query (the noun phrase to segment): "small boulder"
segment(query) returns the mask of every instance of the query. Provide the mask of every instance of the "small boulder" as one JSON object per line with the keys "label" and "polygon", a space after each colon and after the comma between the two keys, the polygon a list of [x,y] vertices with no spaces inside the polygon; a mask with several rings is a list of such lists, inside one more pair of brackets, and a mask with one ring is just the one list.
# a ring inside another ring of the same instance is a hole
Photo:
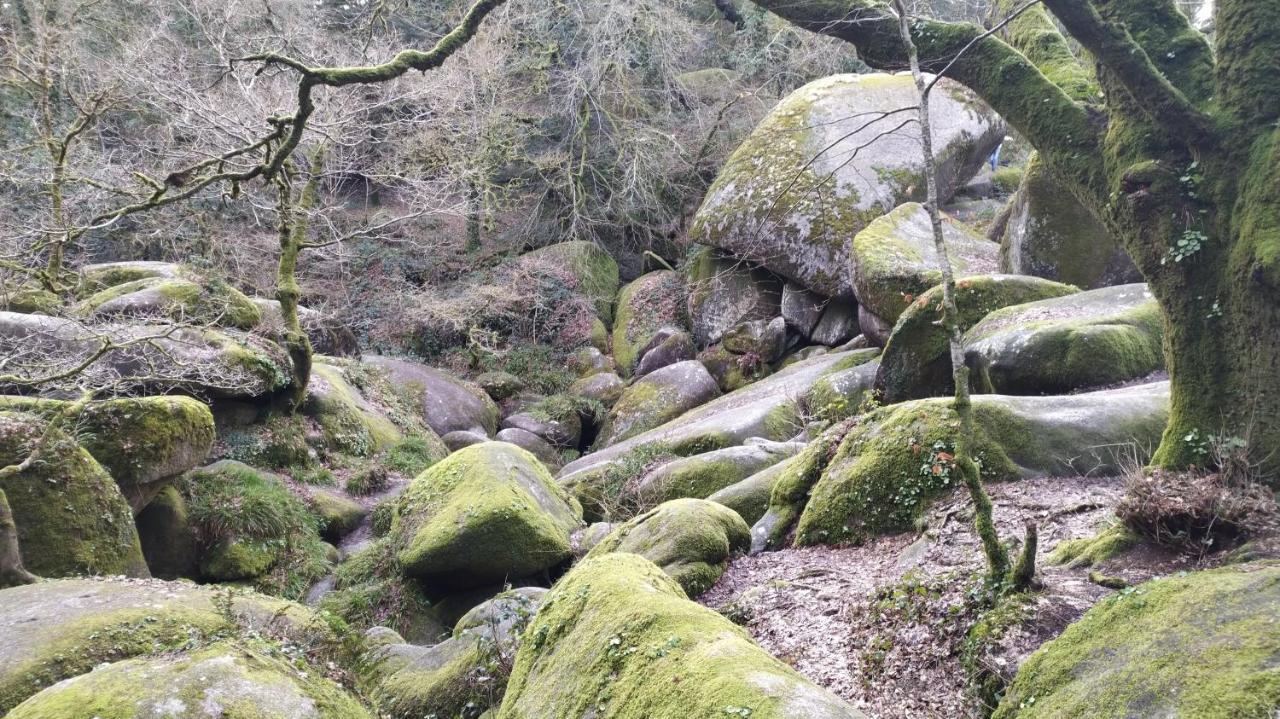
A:
{"label": "small boulder", "polygon": [[496,441],[509,443],[519,447],[533,454],[550,472],[557,472],[564,463],[557,449],[541,436],[517,427],[508,427],[499,431],[495,437]]}
{"label": "small boulder", "polygon": [[633,491],[650,505],[678,498],[705,498],[799,452],[805,445],[797,443],[756,440],[742,446],[730,447],[672,461],[661,466],[640,479]]}
{"label": "small boulder", "polygon": [[339,492],[322,488],[310,488],[309,501],[312,509],[321,521],[321,536],[327,541],[335,543],[356,529],[368,514],[369,510],[359,503]]}
{"label": "small boulder", "polygon": [[736,512],[720,504],[700,499],[674,499],[615,527],[586,555],[587,559],[609,553],[621,552],[640,555],[657,565],[681,586],[690,597],[696,597],[711,587],[727,567],[728,561],[733,554],[744,552],[750,547],[750,528]]}
{"label": "small boulder", "polygon": [[723,337],[722,346],[732,354],[756,357],[763,363],[770,364],[780,359],[787,347],[787,337],[785,321],[780,315],[769,321],[759,320],[742,323],[729,330]]}
{"label": "small boulder", "polygon": [[581,379],[599,373],[614,372],[614,363],[612,358],[608,356],[599,348],[593,346],[580,348],[569,354],[565,365]]}
{"label": "small boulder", "polygon": [[[859,304],[887,323],[894,324],[915,299],[942,282],[929,214],[921,203],[907,203],[873,221],[853,238],[851,263],[853,284]],[[944,237],[955,276],[991,274],[997,272],[999,247],[953,220],[944,218]]]}
{"label": "small boulder", "polygon": [[834,300],[826,306],[818,323],[810,334],[810,338],[812,342],[830,347],[836,347],[844,344],[860,333],[859,316],[859,308],[856,303],[845,300]]}
{"label": "small boulder", "polygon": [[625,377],[629,377],[640,357],[640,351],[661,328],[668,327],[687,327],[686,289],[683,277],[675,271],[664,270],[646,274],[626,285],[619,294],[613,332],[613,349],[619,373]]}
{"label": "small boulder", "polygon": [[525,389],[525,382],[518,377],[508,372],[497,371],[483,373],[476,377],[475,381],[493,400],[500,402],[516,395]]}
{"label": "small boulder", "polygon": [[570,395],[581,397],[598,401],[607,408],[612,407],[625,391],[625,384],[619,376],[611,372],[601,372],[575,381],[567,390]]}
{"label": "small boulder", "polygon": [[[952,370],[948,338],[941,324],[942,287],[938,286],[921,295],[911,303],[895,326],[881,357],[881,371],[877,384],[887,404],[910,399],[953,394]],[[957,280],[955,298],[959,315],[957,319],[961,331],[968,330],[992,312],[1005,307],[1076,294],[1078,288],[1034,277],[1007,275],[968,277]]]}
{"label": "small boulder", "polygon": [[789,330],[808,340],[821,317],[828,299],[820,295],[791,282],[787,282],[783,289],[780,306],[780,311]]}
{"label": "small boulder", "polygon": [[571,558],[570,535],[581,523],[581,507],[555,482],[544,466],[531,454],[509,443],[490,442],[461,449],[415,478],[396,503],[390,536],[404,574],[451,588],[469,588],[535,574]]}
{"label": "small boulder", "polygon": [[746,522],[753,525],[762,518],[767,510],[774,486],[787,469],[800,455],[795,455],[759,471],[708,496],[708,500],[725,506],[735,511]]}
{"label": "small boulder", "polygon": [[445,434],[441,439],[450,452],[455,452],[472,445],[479,444],[489,441],[489,438],[481,432],[465,430],[457,430]]}
{"label": "small boulder", "polygon": [[653,371],[678,362],[694,359],[697,353],[693,340],[686,331],[673,328],[665,328],[657,333],[639,353],[640,359],[633,374],[634,377],[640,377]]}
{"label": "small boulder", "polygon": [[385,369],[393,383],[408,390],[420,398],[422,418],[441,437],[456,430],[475,431],[490,436],[496,431],[500,410],[490,397],[479,387],[438,370],[412,361],[380,356],[365,356],[364,362]]}
{"label": "small boulder", "polygon": [[515,413],[505,418],[502,423],[502,428],[517,428],[538,436],[555,447],[564,448],[577,448],[582,432],[582,422],[575,408],[548,406],[548,400],[532,405],[529,411]]}
{"label": "small boulder", "polygon": [[635,554],[611,553],[585,560],[557,583],[526,630],[496,719],[554,719],[725,716],[727,709],[759,719],[798,717],[832,719],[865,719],[863,714],[807,680],[753,643],[746,633],[712,610],[689,601],[680,586],[653,563]]}
{"label": "small boulder", "polygon": [[990,313],[964,335],[966,362],[974,371],[974,384],[983,391],[1005,394],[1055,394],[1125,382],[1147,376],[1164,368],[1162,312],[1144,283],[1109,287],[1008,307]]}
{"label": "small boulder", "polygon": [[701,348],[718,342],[733,326],[755,320],[767,320],[779,314],[782,291],[782,283],[775,275],[732,256],[704,246],[690,261],[689,300],[689,315],[694,339]]}
{"label": "small boulder", "polygon": [[597,440],[597,446],[604,447],[657,427],[682,414],[719,396],[721,390],[701,362],[691,360],[670,365],[646,375],[627,388],[612,409]]}

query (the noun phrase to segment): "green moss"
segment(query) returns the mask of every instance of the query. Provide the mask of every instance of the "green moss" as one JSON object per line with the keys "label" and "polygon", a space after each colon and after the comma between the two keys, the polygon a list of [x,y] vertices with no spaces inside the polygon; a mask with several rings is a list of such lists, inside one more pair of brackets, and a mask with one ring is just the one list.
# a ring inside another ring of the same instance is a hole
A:
{"label": "green moss", "polygon": [[[958,421],[949,400],[937,399],[885,407],[861,418],[845,437],[818,482],[797,524],[796,545],[825,544],[859,540],[869,535],[910,528],[929,502],[937,495],[962,483],[953,457]],[[1020,472],[1001,444],[993,439],[987,427],[1001,424],[1003,409],[983,407],[986,415],[975,411],[974,437],[970,449],[981,466],[983,478],[990,480],[1016,479]],[[790,482],[776,486],[773,497],[794,496],[799,488]],[[799,473],[799,479],[808,479],[812,472]]]}
{"label": "green moss", "polygon": [[60,313],[61,307],[61,299],[54,293],[35,287],[20,287],[15,290],[9,291],[0,296],[0,308],[6,311],[28,314],[56,315]]}
{"label": "green moss", "polygon": [[1140,539],[1122,524],[1118,522],[1100,531],[1096,536],[1063,542],[1053,549],[1047,558],[1048,563],[1064,565],[1070,568],[1091,567],[1120,555],[1138,543]]}
{"label": "green moss", "polygon": [[547,262],[558,267],[568,267],[577,279],[576,289],[593,301],[598,317],[606,323],[610,321],[612,314],[612,303],[618,291],[619,281],[619,269],[616,262],[609,253],[594,243],[583,241],[572,241],[551,245],[524,255],[522,259]]}
{"label": "green moss", "polygon": [[1280,653],[1280,631],[1275,618],[1275,608],[1280,602],[1280,567],[1273,563],[1259,563],[1175,576],[1130,588],[1103,600],[1057,638],[1041,647],[1022,666],[994,715],[996,719],[1079,716],[1107,719],[1136,716],[1240,717],[1263,716],[1280,704],[1280,673],[1276,672],[1275,659]]}
{"label": "green moss", "polygon": [[266,574],[280,560],[284,545],[276,540],[247,538],[223,539],[203,551],[199,566],[202,576],[209,580],[230,582],[255,579]]}
{"label": "green moss", "polygon": [[1032,616],[1036,601],[1036,596],[1027,592],[1000,597],[997,604],[986,611],[967,633],[961,652],[961,663],[965,670],[969,691],[978,701],[980,707],[993,707],[997,705],[1005,689],[1006,679],[988,659],[986,655],[1010,630],[1017,627]]}
{"label": "green moss", "polygon": [[581,521],[582,507],[555,482],[542,464],[531,454],[508,443],[488,442],[461,449],[415,478],[398,501],[390,535],[396,547],[398,561],[407,574],[457,586],[475,585],[529,575],[559,564],[570,556],[569,536]]}
{"label": "green moss", "polygon": [[318,489],[311,491],[309,498],[310,505],[314,513],[319,516],[322,524],[322,536],[334,542],[355,530],[361,523],[368,512],[361,504],[339,493],[326,490]]}
{"label": "green moss", "polygon": [[383,457],[383,464],[390,470],[411,476],[419,474],[447,456],[447,449],[443,453],[430,438],[420,436],[407,437],[388,448]]}
{"label": "green moss", "polygon": [[317,362],[312,369],[313,388],[309,389],[302,411],[320,426],[327,449],[360,457],[369,456],[402,440],[402,435],[394,423],[361,395],[359,391],[347,380],[341,368]]}
{"label": "green moss", "polygon": [[319,606],[341,618],[357,629],[364,630],[374,626],[390,627],[411,641],[432,644],[448,633],[419,584],[404,577],[390,542],[382,538],[348,558],[337,567],[335,589],[323,597]]}
{"label": "green moss", "polygon": [[160,711],[198,712],[210,716],[211,707],[220,716],[250,719],[286,719],[306,715],[326,719],[371,719],[372,715],[352,696],[317,671],[302,671],[283,656],[273,656],[269,648],[245,643],[220,643],[191,653],[147,659],[132,659],[115,663],[43,691],[15,708],[9,715],[15,719],[128,719],[139,716],[139,707],[166,707]]}
{"label": "green moss", "polygon": [[687,600],[679,586],[648,560],[632,554],[607,554],[582,561],[551,590],[525,633],[497,719],[560,719],[645,717],[649,719],[681,719],[688,717],[750,716],[754,719],[812,716],[833,719],[854,719],[859,713],[801,678],[796,672],[752,643],[747,634],[713,611]]}
{"label": "green moss", "polygon": [[27,570],[41,577],[59,577],[80,574],[127,574],[131,576],[148,576],[130,508],[115,481],[87,451],[60,429],[47,429],[47,423],[34,415],[3,411],[0,415],[0,466],[16,465],[26,460],[37,447],[43,446],[39,459],[18,472],[0,478],[0,488],[7,496],[14,517],[23,563]]}
{"label": "green moss", "polygon": [[[906,309],[894,327],[881,358],[881,373],[879,381],[883,390],[883,400],[888,403],[923,397],[950,395],[953,391],[951,362],[948,339],[944,328],[940,325],[942,289],[939,285],[919,296]],[[959,313],[958,324],[963,332],[999,308],[1077,293],[1078,288],[1034,277],[996,275],[969,277],[957,281],[955,300]]]}
{"label": "green moss", "polygon": [[618,552],[637,554],[653,562],[680,585],[689,596],[695,597],[710,588],[724,571],[731,555],[748,549],[751,541],[750,528],[740,516],[732,510],[716,503],[698,499],[676,499],[664,503],[615,528],[587,554],[587,558]]}
{"label": "green moss", "polygon": [[173,277],[185,274],[186,270],[178,265],[160,262],[120,262],[91,267],[82,272],[79,285],[76,290],[76,297],[85,298],[109,288],[143,279]]}
{"label": "green moss", "polygon": [[273,414],[263,423],[227,430],[220,439],[225,447],[223,457],[262,468],[285,470],[303,470],[313,466],[316,460],[314,453],[306,441],[310,428],[302,415]]}
{"label": "green moss", "polygon": [[679,273],[672,271],[660,271],[647,274],[626,285],[619,294],[612,338],[612,345],[619,372],[624,377],[628,377],[639,358],[637,354],[659,329],[666,326],[684,327],[688,325],[684,280]]}
{"label": "green moss", "polygon": [[84,299],[76,308],[80,314],[91,315],[97,312],[106,304],[142,292],[156,293],[163,301],[163,306],[138,308],[148,312],[157,312],[169,318],[200,322],[209,321],[223,326],[246,330],[251,329],[261,322],[261,311],[247,296],[222,281],[198,281],[167,277],[148,277],[108,287]]}

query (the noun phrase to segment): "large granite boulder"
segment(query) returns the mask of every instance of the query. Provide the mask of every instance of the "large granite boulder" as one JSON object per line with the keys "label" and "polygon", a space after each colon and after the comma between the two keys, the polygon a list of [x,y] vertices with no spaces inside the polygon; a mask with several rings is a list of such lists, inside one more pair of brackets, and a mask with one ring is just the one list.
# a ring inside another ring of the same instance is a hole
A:
{"label": "large granite boulder", "polygon": [[1054,394],[1130,381],[1164,368],[1162,311],[1144,283],[1109,287],[1008,307],[990,313],[964,335],[966,361],[973,370],[974,385],[983,391],[1005,394]]}
{"label": "large granite boulder", "polygon": [[640,352],[661,329],[669,327],[682,328],[688,326],[685,280],[676,271],[664,270],[646,274],[626,285],[619,294],[612,336],[613,353],[619,373],[624,377],[629,377],[640,358]]}
{"label": "large granite boulder", "polygon": [[[112,476],[136,515],[173,478],[204,462],[215,441],[214,419],[205,403],[186,397],[160,396],[154,397],[113,399],[87,403],[73,420],[80,445]],[[67,410],[73,403],[65,401],[13,396],[0,396],[0,411],[22,411],[49,417]]]}
{"label": "large granite boulder", "polygon": [[[881,357],[881,372],[877,382],[886,403],[894,403],[909,399],[953,394],[953,386],[949,339],[940,321],[942,314],[942,287],[938,286],[917,297],[907,308],[894,327]],[[1035,277],[1008,275],[984,275],[957,279],[955,299],[959,315],[957,321],[961,331],[968,330],[992,312],[1001,308],[1076,294],[1077,288]]]}
{"label": "large granite boulder", "polygon": [[[689,232],[693,241],[722,249],[824,295],[852,297],[855,288],[850,281],[850,239],[874,219],[907,201],[924,197],[919,131],[906,114],[919,100],[910,75],[867,74],[830,76],[802,87],[780,102],[733,154],[709,190]],[[941,195],[945,201],[969,178],[1004,137],[1004,123],[967,88],[944,79],[932,95],[933,136]]]}
{"label": "large granite boulder", "polygon": [[1050,717],[1095,717],[1102,719],[1133,717],[1202,717],[1206,719],[1271,716],[1280,705],[1280,683],[1276,659],[1280,654],[1280,625],[1275,612],[1280,603],[1280,564],[1263,562],[1181,574],[1137,586],[1104,599],[1058,637],[1045,644],[1024,662],[994,713],[995,719],[1046,719]]}
{"label": "large granite boulder", "polygon": [[490,442],[463,448],[416,477],[396,502],[390,535],[402,573],[440,586],[463,589],[529,576],[555,566],[571,557],[570,536],[581,523],[581,506],[555,483],[545,467],[531,454],[509,443]]}
{"label": "large granite boulder", "polygon": [[746,522],[753,525],[763,517],[768,508],[775,484],[794,463],[801,459],[801,455],[797,454],[763,469],[708,496],[708,500],[725,506],[733,510]]}
{"label": "large granite boulder", "polygon": [[783,287],[781,281],[771,273],[711,248],[701,248],[691,261],[689,284],[689,315],[694,339],[701,348],[718,342],[729,329],[743,322],[771,319],[779,314]]}
{"label": "large granite boulder", "polygon": [[[860,306],[889,324],[894,324],[915,299],[943,281],[928,212],[920,203],[907,203],[876,219],[854,237],[851,252],[852,281]],[[957,277],[995,273],[998,268],[998,246],[953,220],[944,219],[944,235],[953,272]]]}
{"label": "large granite boulder", "polygon": [[663,367],[640,378],[627,388],[612,408],[595,443],[597,447],[606,447],[660,426],[694,408],[709,402],[720,395],[719,387],[701,362],[690,360]]}
{"label": "large granite boulder", "polygon": [[[0,490],[5,494],[12,513],[22,562],[27,571],[41,577],[62,577],[83,574],[149,576],[130,507],[113,478],[67,431],[73,427],[52,426],[38,415],[19,412],[0,412],[0,467],[20,466],[20,470],[0,477]],[[37,452],[34,462],[25,462]]]}
{"label": "large granite boulder", "polygon": [[643,476],[632,490],[649,505],[679,498],[705,498],[762,470],[792,456],[801,450],[804,445],[796,442],[776,442],[754,438],[745,445],[720,449],[674,460],[664,464]]}
{"label": "large granite boulder", "polygon": [[372,719],[374,715],[354,696],[319,671],[301,671],[295,661],[247,643],[222,642],[191,652],[125,660],[107,665],[49,687],[18,705],[7,716],[11,719],[101,719],[107,717],[222,719],[233,716],[245,719]]}
{"label": "large granite boulder", "polygon": [[994,239],[1000,242],[1000,272],[1033,275],[1089,289],[1141,281],[1141,276],[1132,260],[1107,228],[1060,183],[1037,155],[1033,155],[1005,217],[993,227]]}
{"label": "large granite boulder", "polygon": [[106,288],[82,300],[75,308],[76,314],[99,322],[116,318],[125,318],[207,324],[243,330],[253,329],[261,322],[262,316],[258,307],[247,296],[223,282],[191,277],[149,277]]}
{"label": "large granite boulder", "polygon": [[381,356],[367,355],[362,359],[366,363],[386,370],[391,381],[420,398],[422,418],[441,437],[453,431],[473,431],[492,436],[496,430],[500,412],[496,404],[480,387],[433,368],[408,360]]}
{"label": "large granite boulder", "polygon": [[[314,420],[320,429],[326,449],[354,456],[365,457],[388,448],[403,438],[403,434],[384,409],[371,402],[348,378],[342,366],[316,360],[313,364],[304,401],[301,408],[304,415]],[[427,429],[428,436],[434,433]]]}
{"label": "large granite boulder", "polygon": [[700,717],[749,716],[753,719],[863,719],[863,714],[807,680],[754,644],[744,631],[710,609],[689,601],[680,586],[650,561],[634,554],[612,553],[582,561],[554,587],[526,631],[496,719],[582,719],[629,719],[633,717]]}
{"label": "large granite boulder", "polygon": [[695,597],[710,588],[725,570],[732,554],[746,551],[750,544],[750,528],[742,518],[725,506],[701,499],[676,499],[665,503],[614,528],[587,553],[587,559],[609,553],[627,553],[640,555],[657,565],[681,586],[689,596]]}

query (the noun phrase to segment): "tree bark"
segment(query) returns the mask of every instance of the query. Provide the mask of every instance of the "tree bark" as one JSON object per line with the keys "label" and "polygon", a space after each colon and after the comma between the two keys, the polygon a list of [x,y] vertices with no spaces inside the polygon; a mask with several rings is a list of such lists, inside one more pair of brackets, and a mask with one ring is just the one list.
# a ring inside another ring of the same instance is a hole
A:
{"label": "tree bark", "polygon": [[21,558],[15,522],[4,491],[0,489],[0,589],[37,582],[39,578],[24,569]]}

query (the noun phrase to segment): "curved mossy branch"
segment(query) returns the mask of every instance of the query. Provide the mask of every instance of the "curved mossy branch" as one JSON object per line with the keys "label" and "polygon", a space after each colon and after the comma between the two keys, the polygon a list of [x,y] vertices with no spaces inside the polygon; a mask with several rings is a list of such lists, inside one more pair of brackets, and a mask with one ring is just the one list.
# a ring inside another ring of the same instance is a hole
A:
{"label": "curved mossy branch", "polygon": [[1089,0],[1043,0],[1067,29],[1124,87],[1148,116],[1173,136],[1192,145],[1203,146],[1214,143],[1215,135],[1211,118],[1193,105],[1157,68],[1145,51],[1122,25],[1105,20]]}
{"label": "curved mossy branch", "polygon": [[1217,58],[1216,97],[1219,104],[1243,126],[1256,128],[1270,124],[1280,117],[1280,0],[1217,0],[1215,20],[1215,41]]}
{"label": "curved mossy branch", "polygon": [[[1079,191],[1104,203],[1109,191],[1098,160],[1102,127],[1096,115],[1043,74],[1028,58],[994,35],[973,24],[912,19],[911,32],[925,72],[938,73],[946,67],[946,75],[975,91],[1044,155],[1045,159],[1063,176],[1078,184]],[[907,68],[907,53],[898,31],[896,15],[883,4],[872,0],[815,0],[807,3],[790,0],[756,0],[757,4],[804,29],[841,39],[854,45],[863,61],[875,68],[895,71]]]}
{"label": "curved mossy branch", "polygon": [[1196,29],[1172,0],[1107,0],[1096,4],[1100,15],[1110,23],[1124,26],[1164,76],[1196,106],[1204,109],[1213,97],[1214,58],[1212,49],[1205,35]]}
{"label": "curved mossy branch", "polygon": [[[1102,100],[1102,92],[1092,74],[1083,62],[1072,53],[1070,46],[1042,6],[1038,5],[1027,9],[1011,21],[1000,33],[1000,37],[1025,56],[1052,82],[1078,102],[1097,103]],[[995,23],[1017,11],[1019,4],[1017,0],[996,0],[991,9],[990,23]]]}

